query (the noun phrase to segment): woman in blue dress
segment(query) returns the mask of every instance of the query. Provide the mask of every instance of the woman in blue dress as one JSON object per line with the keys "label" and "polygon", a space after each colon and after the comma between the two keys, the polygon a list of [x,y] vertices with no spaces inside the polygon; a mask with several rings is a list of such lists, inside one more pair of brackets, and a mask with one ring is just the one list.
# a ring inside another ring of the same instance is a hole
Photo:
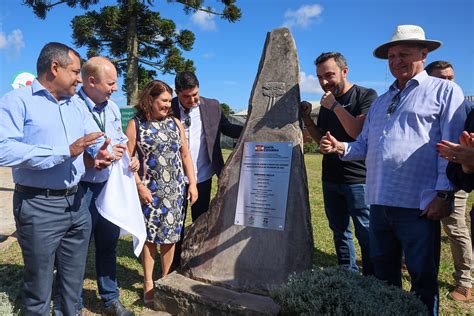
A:
{"label": "woman in blue dress", "polygon": [[[154,292],[153,285],[153,272],[158,243],[160,247],[160,253],[162,276],[166,276],[169,272],[174,254],[175,243],[179,241],[181,231],[183,227],[184,212],[183,207],[184,198],[188,198],[193,205],[198,196],[194,170],[183,127],[180,121],[173,117],[171,108],[172,90],[167,84],[159,80],[154,80],[143,89],[136,107],[137,112],[134,118],[128,122],[126,134],[129,139],[128,148],[132,155],[138,154],[141,164],[140,170],[135,176],[136,181],[145,221],[147,233],[147,238],[142,254],[142,264],[144,271],[144,299],[146,306],[152,302]],[[189,188],[187,197],[184,196],[186,184],[185,177],[187,176]]]}

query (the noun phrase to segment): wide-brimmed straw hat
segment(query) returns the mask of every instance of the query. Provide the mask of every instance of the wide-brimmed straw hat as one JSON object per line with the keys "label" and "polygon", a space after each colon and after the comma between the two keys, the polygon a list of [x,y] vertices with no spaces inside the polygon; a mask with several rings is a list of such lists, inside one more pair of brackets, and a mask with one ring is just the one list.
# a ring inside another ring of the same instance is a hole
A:
{"label": "wide-brimmed straw hat", "polygon": [[442,41],[433,40],[429,40],[425,39],[425,33],[423,29],[419,26],[415,25],[398,25],[390,41],[381,45],[374,50],[373,55],[378,58],[387,59],[388,49],[393,46],[400,44],[407,43],[413,43],[420,44],[427,48],[429,52],[434,50],[438,48],[442,45]]}

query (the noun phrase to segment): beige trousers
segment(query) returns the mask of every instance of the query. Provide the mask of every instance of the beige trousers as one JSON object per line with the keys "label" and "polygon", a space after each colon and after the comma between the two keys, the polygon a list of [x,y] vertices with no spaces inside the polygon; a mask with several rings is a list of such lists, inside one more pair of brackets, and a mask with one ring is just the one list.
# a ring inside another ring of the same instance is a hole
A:
{"label": "beige trousers", "polygon": [[455,210],[451,215],[441,220],[443,228],[449,239],[454,265],[455,271],[453,275],[457,285],[469,288],[473,287],[472,286],[471,265],[472,249],[470,233],[466,223],[466,207],[468,195],[465,191],[459,190],[455,195]]}

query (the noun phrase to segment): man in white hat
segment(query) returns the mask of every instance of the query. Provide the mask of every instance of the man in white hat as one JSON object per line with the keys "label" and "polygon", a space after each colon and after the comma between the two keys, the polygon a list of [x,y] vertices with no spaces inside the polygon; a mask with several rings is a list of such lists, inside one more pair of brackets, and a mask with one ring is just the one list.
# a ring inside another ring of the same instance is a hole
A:
{"label": "man in white hat", "polygon": [[436,145],[442,138],[456,143],[467,114],[462,106],[464,98],[462,91],[455,83],[430,76],[424,71],[424,64],[428,53],[442,46],[440,41],[426,40],[423,28],[413,25],[399,25],[391,40],[375,49],[374,56],[383,59],[387,59],[391,73],[396,79],[387,92],[376,99],[370,109],[361,133],[353,143],[338,142],[329,132],[321,138],[321,152],[326,153],[338,153],[343,160],[366,160],[367,173],[366,184],[366,203],[371,205],[370,214],[370,251],[376,277],[389,283],[401,287],[401,265],[403,252],[408,271],[411,277],[411,290],[423,301],[431,314],[438,314],[439,299],[437,275],[439,267],[440,245],[440,225],[439,220],[452,212],[455,188],[448,180],[445,173],[447,161],[438,156]]}

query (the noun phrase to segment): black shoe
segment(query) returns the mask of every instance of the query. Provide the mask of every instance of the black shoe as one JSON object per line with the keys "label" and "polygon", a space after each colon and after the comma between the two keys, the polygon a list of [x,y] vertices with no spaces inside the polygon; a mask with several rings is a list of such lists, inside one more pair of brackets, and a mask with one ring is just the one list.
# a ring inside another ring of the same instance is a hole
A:
{"label": "black shoe", "polygon": [[120,302],[121,301],[115,300],[117,301],[113,301],[109,306],[105,307],[104,311],[106,315],[123,316],[134,316],[134,313],[126,309]]}

